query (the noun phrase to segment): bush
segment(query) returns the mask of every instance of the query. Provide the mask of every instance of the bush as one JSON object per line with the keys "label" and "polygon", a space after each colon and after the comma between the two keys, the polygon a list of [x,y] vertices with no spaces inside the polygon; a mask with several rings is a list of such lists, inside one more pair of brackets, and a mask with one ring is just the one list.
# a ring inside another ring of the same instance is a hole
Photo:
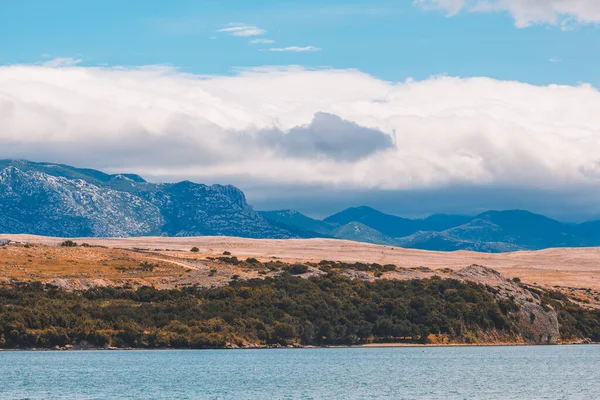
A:
{"label": "bush", "polygon": [[308,272],[308,266],[303,264],[295,264],[285,269],[292,275],[300,275],[304,274]]}
{"label": "bush", "polygon": [[190,251],[195,253],[199,252],[199,248],[197,247],[192,247]]}
{"label": "bush", "polygon": [[230,256],[231,254],[232,253],[228,251],[224,251],[222,254],[226,256]]}
{"label": "bush", "polygon": [[233,257],[224,256],[222,257],[217,257],[217,261],[218,260],[225,263],[233,265],[237,265],[241,262],[240,261],[237,257],[233,256]]}
{"label": "bush", "polygon": [[77,243],[71,240],[66,240],[62,242],[61,241],[60,246],[65,247],[77,247],[78,245]]}

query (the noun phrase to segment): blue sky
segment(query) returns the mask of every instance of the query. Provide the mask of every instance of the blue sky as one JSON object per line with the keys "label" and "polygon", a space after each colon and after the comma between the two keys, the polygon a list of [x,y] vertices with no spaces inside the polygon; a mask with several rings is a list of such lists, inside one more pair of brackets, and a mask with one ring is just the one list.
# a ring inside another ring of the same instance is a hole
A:
{"label": "blue sky", "polygon": [[244,190],[257,209],[294,208],[319,217],[349,206],[369,205],[397,215],[418,216],[446,212],[472,214],[490,209],[522,208],[571,221],[600,217],[600,0],[333,0],[329,1],[103,0],[3,0],[0,17],[0,158],[19,158],[62,163],[114,172],[136,172],[152,181],[191,180],[204,183],[234,184]]}
{"label": "blue sky", "polygon": [[[211,1],[109,0],[97,1],[56,0],[8,0],[3,2],[0,18],[0,64],[38,63],[46,57],[68,57],[82,60],[82,65],[132,66],[154,64],[172,65],[184,71],[202,74],[228,74],[236,67],[295,64],[312,67],[355,68],[386,80],[400,81],[409,78],[422,79],[439,74],[454,76],[482,76],[540,84],[575,84],[586,81],[600,87],[600,38],[597,27],[586,25],[568,31],[546,24],[516,29],[514,20],[508,12],[488,13],[463,13],[449,17],[444,10],[426,10],[409,0],[344,1],[340,0],[320,1],[309,0],[273,1],[268,0],[236,1],[231,0]],[[266,31],[264,35],[253,37],[238,37],[218,31],[231,23],[242,23],[255,26]],[[290,46],[314,46],[322,50],[312,52],[273,52],[264,50]],[[250,45],[249,40],[258,38],[274,40],[273,44]]]}

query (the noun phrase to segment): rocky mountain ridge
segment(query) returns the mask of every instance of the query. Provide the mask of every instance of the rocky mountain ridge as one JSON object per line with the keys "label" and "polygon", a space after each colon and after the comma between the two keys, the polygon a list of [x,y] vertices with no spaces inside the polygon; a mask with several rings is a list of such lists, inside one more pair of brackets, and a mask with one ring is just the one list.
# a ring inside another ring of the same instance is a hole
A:
{"label": "rocky mountain ridge", "polygon": [[147,182],[137,175],[125,174],[110,175],[94,170],[75,168],[63,165],[4,160],[0,162],[0,233],[27,233],[51,236],[74,237],[112,237],[160,235],[171,236],[192,236],[221,235],[257,238],[285,238],[297,236],[284,229],[274,226],[252,209],[247,203],[244,193],[235,187],[218,185],[208,186],[185,181],[173,184],[155,184]]}
{"label": "rocky mountain ridge", "polygon": [[175,183],[151,183],[134,174],[107,174],[100,171],[49,163],[38,163],[21,160],[0,160],[0,233],[24,233],[50,236],[75,237],[182,236],[234,236],[252,238],[333,238],[393,246],[440,251],[469,250],[487,252],[501,252],[562,247],[600,246],[600,221],[592,221],[581,224],[568,224],[522,210],[490,211],[474,216],[440,214],[421,219],[409,219],[383,213],[368,207],[350,208],[321,220],[311,218],[295,210],[254,211],[241,190],[231,185],[204,185],[186,181]]}

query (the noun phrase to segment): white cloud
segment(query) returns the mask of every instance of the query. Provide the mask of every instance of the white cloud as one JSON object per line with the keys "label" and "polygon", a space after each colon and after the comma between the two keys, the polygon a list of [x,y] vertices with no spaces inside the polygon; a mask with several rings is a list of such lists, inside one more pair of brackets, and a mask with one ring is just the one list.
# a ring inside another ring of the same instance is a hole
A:
{"label": "white cloud", "polygon": [[67,57],[59,57],[43,62],[41,65],[48,67],[60,68],[61,67],[68,67],[75,66],[79,64],[83,61],[82,59],[78,59]]}
{"label": "white cloud", "polygon": [[552,63],[560,63],[562,60],[558,58],[554,57],[552,58],[551,58],[548,60]]}
{"label": "white cloud", "polygon": [[273,48],[269,49],[269,51],[276,52],[313,52],[320,51],[321,49],[317,47],[313,46],[288,46],[290,47],[277,48]]}
{"label": "white cloud", "polygon": [[508,12],[513,16],[516,26],[522,28],[537,24],[544,24],[559,25],[564,30],[572,29],[576,24],[595,24],[600,22],[600,1],[596,0],[414,0],[415,4],[420,5],[427,9],[441,9],[453,15],[463,10],[470,12]]}
{"label": "white cloud", "polygon": [[250,25],[241,23],[231,23],[226,27],[222,29],[218,30],[218,32],[230,33],[231,35],[236,36],[242,37],[259,36],[265,34],[267,31],[254,25]]}
{"label": "white cloud", "polygon": [[251,44],[271,44],[275,43],[275,40],[269,39],[253,39],[248,42]]}
{"label": "white cloud", "polygon": [[421,81],[387,82],[354,70],[306,70],[299,67],[278,67],[243,70],[233,76],[197,76],[162,67],[126,68],[52,67],[17,65],[0,67],[0,138],[2,157],[61,162],[116,171],[131,171],[156,179],[184,178],[205,182],[328,187],[332,188],[401,190],[464,186],[489,187],[557,188],[567,193],[571,188],[595,188],[599,185],[600,145],[600,92],[592,86],[539,86],[487,78],[436,77]]}
{"label": "white cloud", "polygon": [[414,4],[418,5],[428,10],[440,9],[446,11],[450,15],[454,15],[462,10],[465,5],[465,0],[413,0]]}

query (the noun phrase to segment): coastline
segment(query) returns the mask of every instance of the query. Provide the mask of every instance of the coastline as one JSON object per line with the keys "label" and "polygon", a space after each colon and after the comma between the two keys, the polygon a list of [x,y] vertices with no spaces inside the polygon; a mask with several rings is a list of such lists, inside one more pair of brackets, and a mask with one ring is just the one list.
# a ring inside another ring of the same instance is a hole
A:
{"label": "coastline", "polygon": [[400,343],[373,343],[358,345],[333,345],[325,346],[299,345],[275,346],[269,345],[261,346],[261,345],[242,347],[197,348],[136,348],[128,347],[124,348],[110,347],[105,348],[97,347],[92,347],[80,348],[76,347],[70,348],[63,347],[59,348],[20,348],[6,349],[0,348],[0,353],[5,352],[71,352],[94,351],[186,351],[209,350],[279,350],[302,349],[334,349],[387,348],[437,348],[468,347],[540,347],[571,346],[600,345],[600,342],[596,342],[579,341],[577,342],[568,342],[553,344],[510,343],[480,343],[476,344],[462,343],[432,344]]}

